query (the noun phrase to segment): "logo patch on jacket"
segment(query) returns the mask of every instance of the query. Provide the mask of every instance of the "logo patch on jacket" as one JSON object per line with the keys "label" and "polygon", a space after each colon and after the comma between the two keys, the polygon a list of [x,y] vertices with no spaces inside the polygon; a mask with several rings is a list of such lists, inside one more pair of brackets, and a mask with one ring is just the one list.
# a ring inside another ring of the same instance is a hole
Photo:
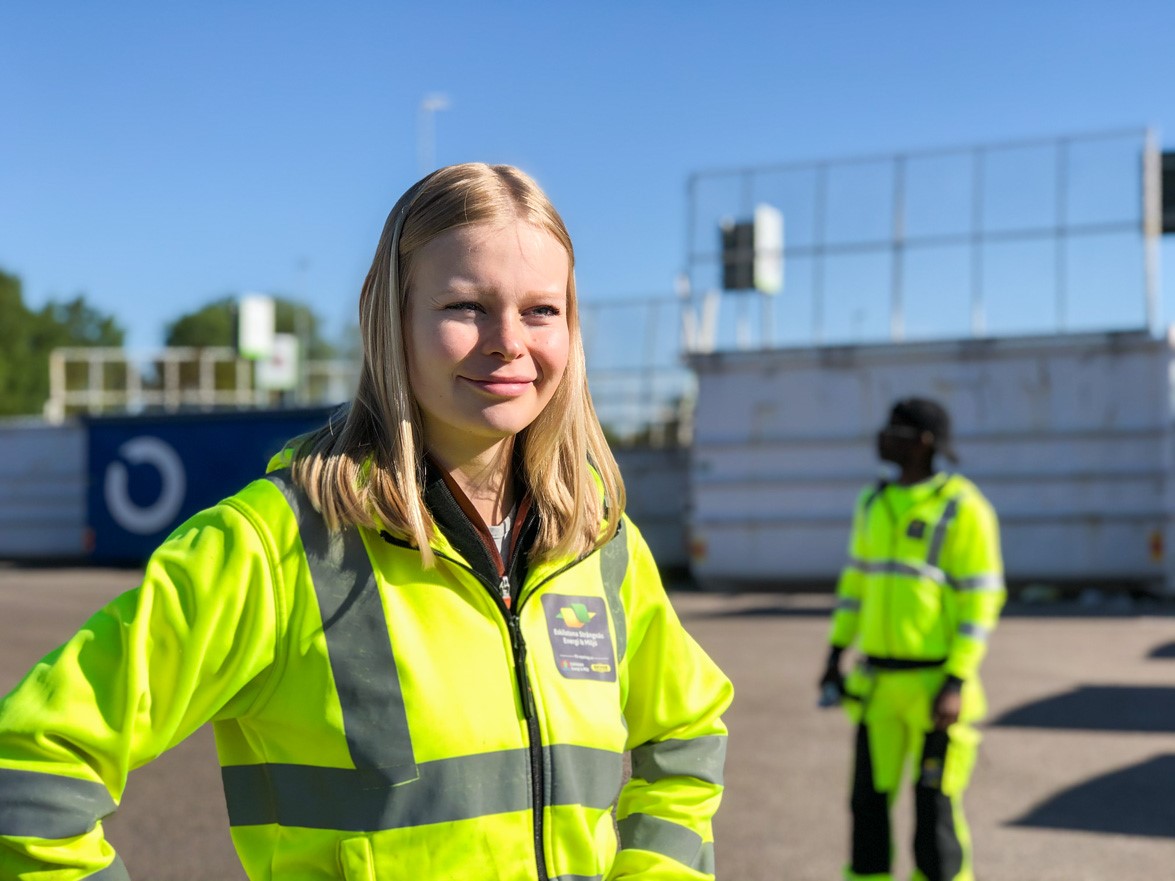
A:
{"label": "logo patch on jacket", "polygon": [[608,615],[602,598],[544,594],[541,598],[550,637],[556,667],[566,679],[593,679],[612,682],[616,681],[614,654],[608,624]]}
{"label": "logo patch on jacket", "polygon": [[927,524],[921,520],[912,520],[907,529],[907,537],[915,539],[920,539],[924,537]]}

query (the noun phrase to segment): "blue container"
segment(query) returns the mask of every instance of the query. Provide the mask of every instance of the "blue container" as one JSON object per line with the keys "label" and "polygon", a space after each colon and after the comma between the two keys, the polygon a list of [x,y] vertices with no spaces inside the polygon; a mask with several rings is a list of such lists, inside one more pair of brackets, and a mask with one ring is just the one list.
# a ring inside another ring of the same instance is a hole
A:
{"label": "blue container", "polygon": [[268,461],[290,439],[322,425],[334,408],[222,412],[87,419],[88,476],[87,519],[92,539],[91,559],[99,563],[141,564],[173,529],[193,514],[220,501],[253,480],[264,475]]}

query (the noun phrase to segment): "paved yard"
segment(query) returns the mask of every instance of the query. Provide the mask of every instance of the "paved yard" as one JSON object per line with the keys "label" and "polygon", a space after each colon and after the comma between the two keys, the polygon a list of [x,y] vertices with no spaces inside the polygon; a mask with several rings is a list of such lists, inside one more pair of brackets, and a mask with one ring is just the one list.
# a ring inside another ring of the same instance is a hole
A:
{"label": "paved yard", "polygon": [[[1169,607],[1108,605],[1101,607],[1044,606],[1011,608],[995,635],[984,673],[992,707],[974,783],[967,796],[980,881],[1098,881],[1170,878],[1175,864],[1175,617]],[[676,591],[673,599],[688,627],[736,682],[725,800],[717,821],[719,878],[728,881],[827,881],[838,878],[846,847],[850,727],[839,711],[815,709],[815,684],[824,659],[828,596],[755,593],[725,596]],[[122,809],[106,824],[135,881],[239,881],[244,878],[231,848],[211,736],[207,727],[180,747],[132,775]],[[33,661],[69,635],[102,601],[136,584],[133,570],[31,569],[0,565],[0,692],[9,690]],[[899,878],[908,875],[909,797],[896,806]]]}

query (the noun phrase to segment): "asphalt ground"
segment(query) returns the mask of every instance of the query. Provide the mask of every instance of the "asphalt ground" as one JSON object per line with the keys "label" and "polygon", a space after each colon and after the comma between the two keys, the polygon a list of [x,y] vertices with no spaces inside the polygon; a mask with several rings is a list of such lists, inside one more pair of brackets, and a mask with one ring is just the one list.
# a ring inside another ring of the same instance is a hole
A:
{"label": "asphalt ground", "polygon": [[[1175,611],[1170,604],[1126,601],[1123,596],[1100,602],[1010,605],[993,639],[983,673],[991,707],[973,783],[965,798],[980,881],[1151,881],[1175,877]],[[718,595],[674,590],[673,600],[689,630],[735,681],[736,697],[727,719],[731,732],[724,801],[716,822],[718,877],[724,881],[829,881],[840,877],[848,840],[847,803],[852,729],[839,710],[817,710],[815,681],[823,663],[829,603],[828,595],[771,593]],[[121,808],[105,825],[135,881],[243,881],[231,844],[211,734],[207,726],[174,750],[132,774]],[[137,582],[137,570],[23,568],[0,563],[0,692],[8,692],[36,659],[68,637],[96,607]],[[895,806],[896,878],[909,877],[912,800],[906,791]]]}

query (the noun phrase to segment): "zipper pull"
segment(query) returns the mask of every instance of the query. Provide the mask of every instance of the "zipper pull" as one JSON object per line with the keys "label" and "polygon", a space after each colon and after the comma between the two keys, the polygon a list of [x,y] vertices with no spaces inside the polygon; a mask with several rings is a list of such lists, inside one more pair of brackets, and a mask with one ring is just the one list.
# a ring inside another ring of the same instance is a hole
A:
{"label": "zipper pull", "polygon": [[521,632],[521,626],[517,617],[512,616],[509,620],[508,625],[510,633],[516,671],[516,675],[524,717],[529,720],[535,718],[536,712],[525,665],[526,657],[526,645]]}
{"label": "zipper pull", "polygon": [[512,601],[509,578],[506,576],[502,576],[498,586],[500,597],[507,610],[511,609]]}

